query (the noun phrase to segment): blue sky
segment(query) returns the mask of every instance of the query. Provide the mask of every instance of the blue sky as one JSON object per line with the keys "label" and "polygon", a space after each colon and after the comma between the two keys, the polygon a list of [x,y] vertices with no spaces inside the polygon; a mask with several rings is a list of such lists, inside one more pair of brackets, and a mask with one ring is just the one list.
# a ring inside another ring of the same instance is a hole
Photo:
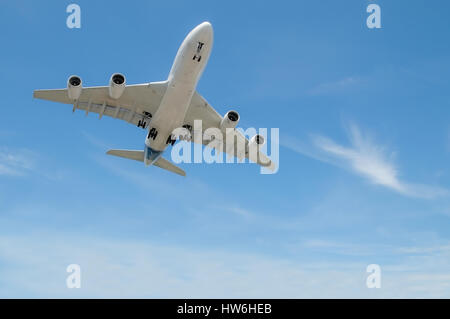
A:
{"label": "blue sky", "polygon": [[[82,28],[74,31],[66,27],[68,1],[18,1],[0,1],[2,115],[0,119],[0,297],[290,297],[450,297],[450,124],[450,82],[449,3],[445,1],[279,1],[274,2],[198,1],[194,4],[183,1],[76,1],[82,12]],[[33,89],[65,87],[68,75],[79,74],[86,86],[105,85],[114,71],[126,74],[128,84],[165,80],[182,39],[193,27],[205,20],[212,22],[215,37],[213,52],[197,89],[222,115],[232,108],[240,111],[242,127],[274,127],[280,130],[280,161],[278,174],[261,176],[256,165],[183,164],[187,178],[131,161],[105,156],[108,148],[142,149],[145,132],[127,123],[72,111],[70,106],[32,99]],[[382,29],[370,31],[366,26],[366,7],[371,2],[381,5]],[[82,270],[82,289],[66,289],[66,265],[78,263]],[[382,273],[382,289],[366,288],[366,266],[379,263]]]}

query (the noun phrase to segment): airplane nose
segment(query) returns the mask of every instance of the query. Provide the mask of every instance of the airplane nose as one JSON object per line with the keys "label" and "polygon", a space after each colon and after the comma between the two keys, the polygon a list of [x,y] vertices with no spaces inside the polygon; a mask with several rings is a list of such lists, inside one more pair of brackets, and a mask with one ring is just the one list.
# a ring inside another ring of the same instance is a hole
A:
{"label": "airplane nose", "polygon": [[211,23],[207,21],[206,21],[202,23],[195,28],[198,32],[206,36],[207,37],[212,37],[213,31],[213,29]]}
{"label": "airplane nose", "polygon": [[212,26],[210,22],[206,21],[202,23],[201,22],[200,26],[202,29],[206,29],[212,31]]}

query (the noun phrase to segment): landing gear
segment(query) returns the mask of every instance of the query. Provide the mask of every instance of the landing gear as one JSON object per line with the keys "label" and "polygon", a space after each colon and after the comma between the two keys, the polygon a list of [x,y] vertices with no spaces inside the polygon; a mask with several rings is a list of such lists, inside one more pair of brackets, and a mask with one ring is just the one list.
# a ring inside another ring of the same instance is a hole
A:
{"label": "landing gear", "polygon": [[167,141],[166,139],[166,144],[171,144],[173,147],[174,143],[175,145],[176,139],[172,139],[172,135],[169,135]]}
{"label": "landing gear", "polygon": [[201,55],[200,53],[204,45],[204,43],[202,42],[198,42],[197,49],[196,48],[196,53],[193,57],[193,60],[197,60],[197,62],[200,62],[201,60]]}
{"label": "landing gear", "polygon": [[154,140],[155,140],[155,137],[156,139],[158,133],[155,128],[151,128],[149,131],[148,136],[149,140],[150,138]]}
{"label": "landing gear", "polygon": [[181,127],[185,129],[184,135],[180,135],[179,138],[180,140],[191,141],[192,137],[192,126],[187,124],[186,124]]}
{"label": "landing gear", "polygon": [[138,125],[137,123],[137,127],[140,127],[145,128],[147,124],[144,120],[139,120]]}

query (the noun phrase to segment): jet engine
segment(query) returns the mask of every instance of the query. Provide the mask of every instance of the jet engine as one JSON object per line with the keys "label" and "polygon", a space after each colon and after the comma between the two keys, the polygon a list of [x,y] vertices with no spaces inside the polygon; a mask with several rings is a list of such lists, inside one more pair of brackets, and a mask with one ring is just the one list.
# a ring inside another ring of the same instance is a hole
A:
{"label": "jet engine", "polygon": [[230,111],[226,113],[222,120],[220,124],[220,128],[222,131],[226,131],[227,128],[234,128],[236,127],[238,123],[240,118],[239,114],[235,111]]}
{"label": "jet engine", "polygon": [[67,84],[67,89],[69,99],[73,100],[77,100],[80,96],[82,91],[82,82],[81,78],[75,75],[73,75],[69,77]]}
{"label": "jet engine", "polygon": [[126,85],[126,81],[125,76],[119,73],[116,73],[111,76],[109,83],[109,96],[114,99],[119,99],[123,93],[125,89]]}
{"label": "jet engine", "polygon": [[250,139],[248,146],[249,149],[253,148],[251,147],[255,147],[258,149],[262,146],[263,146],[265,142],[265,138],[261,135],[258,134],[254,136]]}

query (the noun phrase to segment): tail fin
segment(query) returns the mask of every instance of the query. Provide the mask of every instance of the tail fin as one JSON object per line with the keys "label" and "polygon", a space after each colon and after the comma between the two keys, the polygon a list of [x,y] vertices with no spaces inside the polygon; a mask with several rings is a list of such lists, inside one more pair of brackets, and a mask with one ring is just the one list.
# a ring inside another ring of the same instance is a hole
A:
{"label": "tail fin", "polygon": [[[144,151],[128,150],[109,150],[106,154],[129,159],[135,160],[137,161],[144,162]],[[169,161],[161,157],[157,161],[153,163],[153,165],[172,172],[182,176],[186,176],[186,173],[180,168],[175,165]]]}

